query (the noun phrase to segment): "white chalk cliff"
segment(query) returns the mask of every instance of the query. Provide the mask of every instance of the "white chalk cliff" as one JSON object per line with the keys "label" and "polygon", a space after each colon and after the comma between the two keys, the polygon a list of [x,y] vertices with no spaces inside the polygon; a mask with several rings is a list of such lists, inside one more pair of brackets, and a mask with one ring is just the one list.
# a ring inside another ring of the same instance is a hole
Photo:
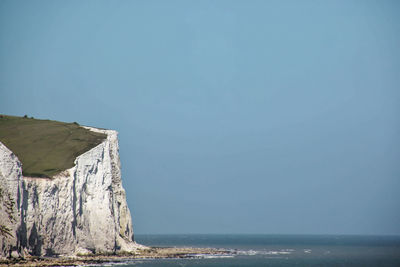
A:
{"label": "white chalk cliff", "polygon": [[134,243],[131,216],[126,201],[125,191],[122,186],[118,148],[117,132],[86,127],[90,130],[106,134],[107,138],[100,144],[75,159],[75,166],[57,175],[51,179],[25,177],[21,178],[21,164],[11,152],[4,146],[0,145],[0,174],[13,186],[5,185],[17,200],[14,204],[15,215],[18,221],[15,231],[16,238],[2,237],[7,240],[3,242],[2,255],[11,254],[7,250],[16,248],[20,254],[41,255],[72,255],[82,253],[116,253],[124,251],[133,252],[141,245]]}
{"label": "white chalk cliff", "polygon": [[17,232],[20,220],[21,205],[22,173],[21,164],[16,156],[6,147],[0,142],[0,257],[18,256],[18,243],[16,233]]}

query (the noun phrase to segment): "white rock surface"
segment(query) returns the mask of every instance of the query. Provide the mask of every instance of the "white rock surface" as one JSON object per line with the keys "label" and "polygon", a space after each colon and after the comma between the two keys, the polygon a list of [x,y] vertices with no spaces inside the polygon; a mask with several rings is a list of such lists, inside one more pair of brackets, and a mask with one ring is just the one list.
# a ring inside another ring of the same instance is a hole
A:
{"label": "white rock surface", "polygon": [[[122,186],[118,148],[117,131],[103,130],[86,127],[93,131],[105,133],[108,137],[102,143],[92,149],[77,157],[75,161],[75,166],[59,174],[52,179],[23,177],[23,184],[21,218],[18,233],[18,240],[21,249],[32,255],[71,255],[81,253],[92,253],[134,251],[140,246],[133,241],[133,232],[130,212],[127,205],[125,191]],[[2,159],[0,165],[4,165]]]}
{"label": "white rock surface", "polygon": [[20,221],[21,202],[22,180],[22,173],[21,164],[16,156],[7,147],[0,143],[0,226],[3,230],[3,234],[0,234],[0,257],[9,257],[12,255],[16,255],[18,250],[18,245],[16,232]]}

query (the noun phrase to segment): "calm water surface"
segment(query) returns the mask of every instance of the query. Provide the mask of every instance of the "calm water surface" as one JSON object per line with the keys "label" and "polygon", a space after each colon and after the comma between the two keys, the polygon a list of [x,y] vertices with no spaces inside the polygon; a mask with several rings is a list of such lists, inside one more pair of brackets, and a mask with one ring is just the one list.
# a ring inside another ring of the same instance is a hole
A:
{"label": "calm water surface", "polygon": [[400,266],[400,236],[355,236],[281,235],[136,235],[135,239],[139,243],[150,246],[208,247],[229,249],[237,253],[232,257],[207,257],[199,259],[174,259],[140,260],[118,263],[127,266],[221,266],[264,266]]}

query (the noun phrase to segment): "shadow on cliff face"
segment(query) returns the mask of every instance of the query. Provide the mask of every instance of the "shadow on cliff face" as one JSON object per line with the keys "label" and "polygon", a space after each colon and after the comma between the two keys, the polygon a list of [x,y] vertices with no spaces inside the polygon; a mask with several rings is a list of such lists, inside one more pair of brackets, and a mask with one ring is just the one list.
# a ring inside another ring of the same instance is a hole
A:
{"label": "shadow on cliff face", "polygon": [[28,206],[28,191],[24,189],[23,188],[22,197],[21,217],[20,225],[17,230],[17,238],[19,253],[22,253],[23,249],[27,247],[27,229],[25,219],[24,221],[25,216]]}
{"label": "shadow on cliff face", "polygon": [[39,256],[41,255],[42,244],[42,240],[40,234],[39,236],[37,231],[36,224],[36,223],[34,223],[30,234],[29,236],[28,243],[30,249],[31,247],[32,255]]}
{"label": "shadow on cliff face", "polygon": [[18,239],[20,252],[25,248],[29,250],[31,255],[37,256],[41,256],[42,246],[42,239],[37,230],[36,223],[34,223],[28,238],[28,230],[24,218],[26,214],[28,207],[28,199],[29,195],[28,191],[24,188],[23,193],[21,215],[21,222],[19,227],[17,231],[17,235]]}
{"label": "shadow on cliff face", "polygon": [[59,254],[55,253],[53,249],[49,248],[48,248],[44,251],[46,251],[45,256],[50,257],[59,256]]}

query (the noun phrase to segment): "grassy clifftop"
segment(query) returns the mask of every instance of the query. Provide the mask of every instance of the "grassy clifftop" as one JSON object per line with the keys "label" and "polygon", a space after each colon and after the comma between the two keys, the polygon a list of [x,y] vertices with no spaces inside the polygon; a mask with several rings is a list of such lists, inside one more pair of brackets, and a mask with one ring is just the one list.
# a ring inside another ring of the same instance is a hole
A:
{"label": "grassy clifftop", "polygon": [[96,133],[81,127],[75,123],[69,123],[47,120],[42,120],[30,118],[0,115],[0,141],[17,155],[22,164],[23,175],[34,177],[50,177],[66,169],[73,167],[75,158],[101,143],[106,138],[106,134]]}

